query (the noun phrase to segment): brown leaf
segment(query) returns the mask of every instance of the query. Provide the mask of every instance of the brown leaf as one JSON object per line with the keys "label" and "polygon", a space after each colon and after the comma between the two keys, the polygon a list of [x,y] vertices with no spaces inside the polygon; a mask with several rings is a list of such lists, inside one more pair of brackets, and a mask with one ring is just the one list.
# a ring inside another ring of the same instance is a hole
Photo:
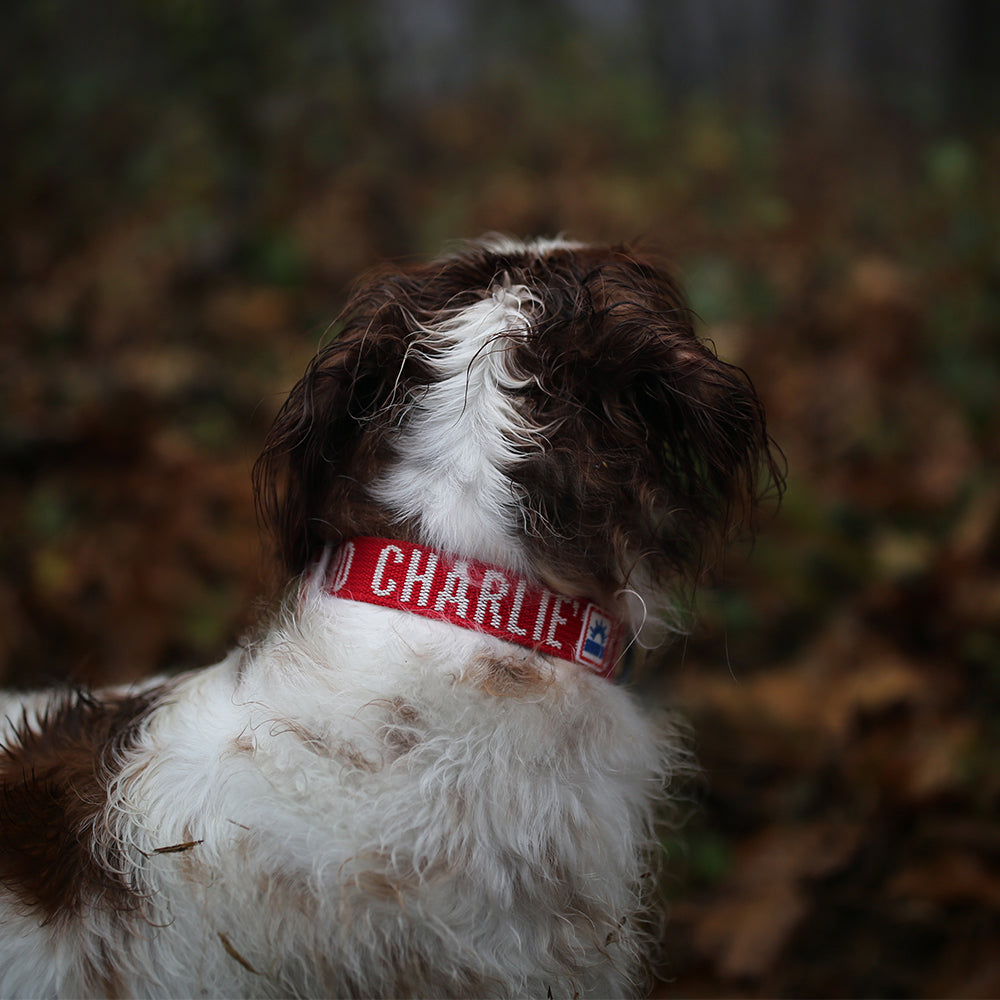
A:
{"label": "brown leaf", "polygon": [[888,893],[893,896],[944,905],[959,903],[977,903],[1000,912],[1000,877],[990,870],[978,856],[967,852],[946,851],[934,857],[920,861],[906,868],[892,879],[888,887]]}
{"label": "brown leaf", "polygon": [[692,934],[695,947],[703,954],[713,959],[720,974],[728,978],[753,978],[761,975],[772,966],[809,909],[805,886],[809,880],[827,875],[847,862],[857,848],[861,831],[854,826],[829,823],[816,823],[808,826],[768,828],[741,847],[733,873],[720,888],[722,900],[694,917]]}
{"label": "brown leaf", "polygon": [[694,929],[694,945],[702,954],[713,959],[719,974],[730,979],[759,977],[773,965],[808,909],[803,893],[793,885],[777,883],[754,895],[738,895],[706,910]]}

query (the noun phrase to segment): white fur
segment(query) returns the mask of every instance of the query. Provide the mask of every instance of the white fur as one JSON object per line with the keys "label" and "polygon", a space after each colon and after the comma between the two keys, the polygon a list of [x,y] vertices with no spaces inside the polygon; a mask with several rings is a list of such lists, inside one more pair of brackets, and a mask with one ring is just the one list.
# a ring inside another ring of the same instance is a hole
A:
{"label": "white fur", "polygon": [[521,459],[541,440],[542,429],[527,427],[505,392],[526,384],[513,370],[508,358],[511,340],[527,335],[535,300],[529,288],[496,284],[487,298],[454,314],[436,328],[414,330],[441,379],[426,389],[411,410],[403,438],[396,444],[401,456],[370,489],[372,495],[396,515],[415,520],[430,545],[485,561],[498,561],[517,569],[524,569],[525,561],[517,529],[521,517],[513,487],[503,470]]}
{"label": "white fur", "polygon": [[511,237],[501,233],[490,233],[475,241],[475,245],[499,254],[517,254],[527,252],[540,256],[545,256],[557,250],[571,250],[584,248],[586,244],[561,237],[549,238],[538,238],[523,240]]}
{"label": "white fur", "polygon": [[[633,992],[643,931],[635,919],[651,838],[649,802],[659,794],[666,767],[657,735],[625,691],[560,660],[545,663],[551,682],[526,696],[499,697],[477,685],[473,667],[480,655],[511,655],[505,643],[443,623],[313,594],[256,648],[236,652],[216,667],[179,678],[165,706],[154,714],[113,789],[106,819],[145,900],[143,909],[116,921],[95,911],[70,932],[43,926],[5,897],[0,905],[0,992],[5,996],[85,996],[102,991],[87,968],[111,961],[110,981],[131,997],[400,995],[607,996]],[[195,842],[188,850],[157,854],[157,848]]]}

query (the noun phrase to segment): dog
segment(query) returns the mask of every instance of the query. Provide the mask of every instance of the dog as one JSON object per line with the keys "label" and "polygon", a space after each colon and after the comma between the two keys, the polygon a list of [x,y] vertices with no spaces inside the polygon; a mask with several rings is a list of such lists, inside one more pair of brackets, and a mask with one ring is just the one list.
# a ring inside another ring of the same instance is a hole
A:
{"label": "dog", "polygon": [[657,935],[648,899],[657,852],[656,819],[683,751],[621,679],[626,665],[681,623],[683,598],[777,475],[761,403],[747,378],[696,337],[682,294],[663,266],[638,251],[557,240],[520,241],[495,235],[422,265],[381,268],[353,292],[332,342],[320,351],[282,406],[253,472],[258,505],[291,583],[269,622],[217,666],[120,690],[8,696],[0,762],[0,992],[3,996],[602,997],[638,994]]}

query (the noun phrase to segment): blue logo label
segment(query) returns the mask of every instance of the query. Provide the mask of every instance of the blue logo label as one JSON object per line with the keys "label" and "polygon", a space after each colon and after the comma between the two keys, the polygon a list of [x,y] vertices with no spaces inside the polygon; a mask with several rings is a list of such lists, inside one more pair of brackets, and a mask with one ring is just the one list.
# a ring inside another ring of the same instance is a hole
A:
{"label": "blue logo label", "polygon": [[600,667],[604,665],[612,635],[612,622],[599,612],[595,606],[591,605],[586,615],[583,638],[580,648],[579,657],[584,661]]}

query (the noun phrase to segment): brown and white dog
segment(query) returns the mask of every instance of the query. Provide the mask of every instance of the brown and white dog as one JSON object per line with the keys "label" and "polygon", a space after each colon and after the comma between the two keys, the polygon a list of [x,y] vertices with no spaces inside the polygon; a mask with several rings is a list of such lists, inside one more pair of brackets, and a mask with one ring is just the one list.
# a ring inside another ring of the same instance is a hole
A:
{"label": "brown and white dog", "polygon": [[653,624],[674,626],[671,595],[690,583],[775,471],[761,407],[747,379],[695,337],[682,296],[661,267],[626,249],[493,237],[426,265],[377,273],[353,295],[335,341],[320,352],[281,410],[255,471],[260,507],[276,535],[293,586],[268,626],[215,667],[120,692],[9,697],[0,766],[0,993],[5,996],[612,996],[640,991],[650,939],[643,895],[655,851],[654,814],[680,750],[615,677],[628,647],[648,646]]}

